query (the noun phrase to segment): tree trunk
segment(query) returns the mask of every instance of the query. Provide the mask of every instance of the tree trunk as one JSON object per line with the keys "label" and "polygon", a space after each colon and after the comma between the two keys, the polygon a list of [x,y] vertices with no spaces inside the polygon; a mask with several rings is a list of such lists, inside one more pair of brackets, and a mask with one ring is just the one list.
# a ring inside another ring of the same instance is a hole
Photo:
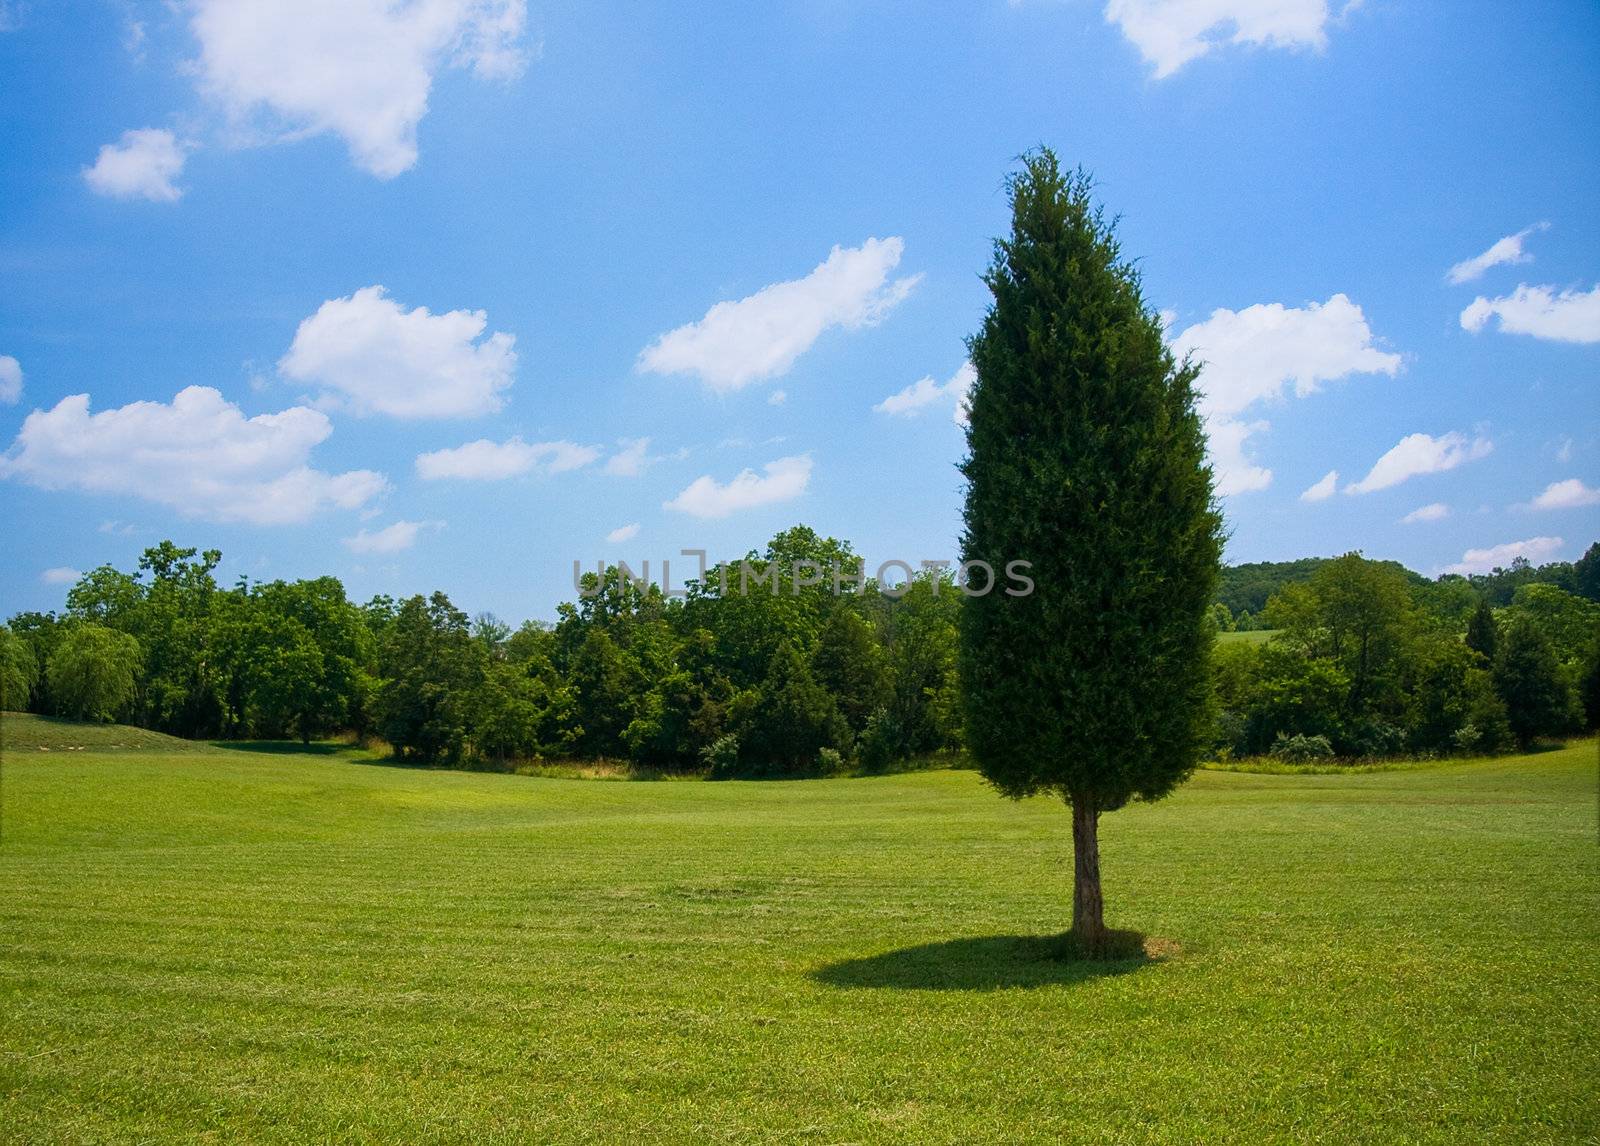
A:
{"label": "tree trunk", "polygon": [[1073,796],[1072,806],[1075,866],[1072,933],[1085,954],[1094,957],[1103,953],[1106,936],[1104,921],[1098,846],[1098,808],[1093,796]]}

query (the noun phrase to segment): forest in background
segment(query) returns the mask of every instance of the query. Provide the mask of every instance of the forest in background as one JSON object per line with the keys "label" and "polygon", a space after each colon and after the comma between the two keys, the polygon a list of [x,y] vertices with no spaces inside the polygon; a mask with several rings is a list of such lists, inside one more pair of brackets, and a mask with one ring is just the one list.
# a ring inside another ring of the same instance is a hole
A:
{"label": "forest in background", "polygon": [[[908,760],[961,753],[962,707],[955,664],[963,597],[951,571],[924,571],[904,585],[796,583],[795,564],[851,569],[859,561],[850,544],[796,525],[744,560],[769,579],[723,594],[718,583],[741,585],[741,562],[711,569],[676,598],[613,567],[585,574],[579,600],[560,605],[557,620],[511,627],[489,613],[469,615],[442,593],[351,602],[337,577],[218,585],[212,575],[222,555],[164,543],[147,550],[133,572],[102,565],[73,585],[63,613],[17,613],[0,631],[3,707],[85,720],[118,720],[193,739],[309,739],[338,734],[385,741],[401,760],[499,769],[538,759],[616,760],[647,768],[728,776],[799,776],[888,769]],[[1224,568],[1213,613],[1218,632],[1273,630],[1268,641],[1220,640],[1214,653],[1216,755],[1354,759],[1504,751],[1600,724],[1600,542],[1579,560],[1428,579],[1395,564],[1349,555]]]}

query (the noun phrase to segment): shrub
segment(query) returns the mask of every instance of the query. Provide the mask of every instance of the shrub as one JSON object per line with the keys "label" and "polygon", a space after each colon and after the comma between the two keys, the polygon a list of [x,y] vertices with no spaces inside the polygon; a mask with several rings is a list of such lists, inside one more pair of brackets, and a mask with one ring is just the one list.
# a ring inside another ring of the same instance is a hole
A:
{"label": "shrub", "polygon": [[731,734],[724,734],[702,749],[700,753],[701,763],[706,767],[712,778],[719,779],[728,778],[738,774],[740,746],[738,736]]}
{"label": "shrub", "polygon": [[1285,734],[1279,733],[1272,745],[1271,755],[1288,763],[1298,763],[1329,759],[1333,756],[1333,748],[1327,737],[1322,735]]}
{"label": "shrub", "polygon": [[819,752],[817,764],[817,771],[820,776],[833,776],[841,773],[844,765],[843,757],[839,751],[830,747],[824,747]]}

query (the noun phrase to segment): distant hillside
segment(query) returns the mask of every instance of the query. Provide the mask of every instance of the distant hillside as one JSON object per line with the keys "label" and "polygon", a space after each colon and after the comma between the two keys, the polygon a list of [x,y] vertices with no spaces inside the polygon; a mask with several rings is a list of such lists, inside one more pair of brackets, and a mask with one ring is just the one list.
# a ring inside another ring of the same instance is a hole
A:
{"label": "distant hillside", "polygon": [[[1285,585],[1308,581],[1316,569],[1329,558],[1310,557],[1291,561],[1246,563],[1222,567],[1216,599],[1227,606],[1235,616],[1247,611],[1257,616],[1270,597]],[[1396,562],[1380,562],[1401,571],[1412,583],[1428,583],[1426,578]]]}
{"label": "distant hillside", "polygon": [[7,754],[24,752],[125,751],[170,753],[206,750],[208,745],[126,725],[85,723],[38,715],[6,712],[0,714],[0,750]]}

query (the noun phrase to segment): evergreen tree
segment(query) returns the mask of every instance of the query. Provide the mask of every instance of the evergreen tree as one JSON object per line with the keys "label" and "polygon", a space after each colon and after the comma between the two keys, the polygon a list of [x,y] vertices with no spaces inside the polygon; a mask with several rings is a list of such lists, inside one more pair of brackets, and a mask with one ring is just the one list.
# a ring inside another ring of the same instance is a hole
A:
{"label": "evergreen tree", "polygon": [[1093,205],[1087,176],[1063,173],[1051,151],[1032,153],[1007,184],[1014,218],[1010,237],[998,241],[986,280],[995,300],[968,348],[978,377],[971,398],[963,559],[987,561],[999,574],[1011,562],[1030,561],[1034,591],[1013,597],[1001,584],[963,607],[960,661],[968,746],[986,777],[1006,796],[1058,792],[1072,807],[1075,855],[1073,934],[1080,949],[1099,955],[1106,945],[1098,856],[1098,818],[1136,798],[1157,799],[1170,793],[1201,759],[1212,730],[1209,663],[1214,634],[1206,614],[1217,582],[1222,535],[1196,402],[1196,365],[1174,362],[1131,263],[1123,258],[1110,225]]}
{"label": "evergreen tree", "polygon": [[1573,699],[1553,646],[1548,637],[1527,620],[1519,619],[1510,624],[1502,636],[1493,671],[1495,688],[1505,704],[1510,725],[1519,745],[1525,748],[1537,738],[1566,731],[1571,722]]}
{"label": "evergreen tree", "polygon": [[1492,663],[1495,658],[1498,648],[1499,632],[1493,609],[1486,599],[1480,598],[1477,605],[1468,622],[1465,640],[1467,646]]}

